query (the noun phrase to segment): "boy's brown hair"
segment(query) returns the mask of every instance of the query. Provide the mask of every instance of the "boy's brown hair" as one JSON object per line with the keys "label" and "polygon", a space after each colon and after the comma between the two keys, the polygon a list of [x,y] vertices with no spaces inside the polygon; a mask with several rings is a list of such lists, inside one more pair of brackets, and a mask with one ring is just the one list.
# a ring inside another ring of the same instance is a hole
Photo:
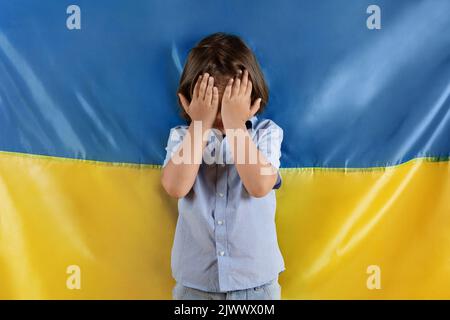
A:
{"label": "boy's brown hair", "polygon": [[[219,88],[220,99],[225,88],[228,79],[237,75],[240,69],[247,69],[249,74],[249,78],[252,82],[251,105],[258,98],[262,98],[260,108],[257,113],[261,113],[268,101],[269,95],[269,91],[262,71],[255,56],[251,50],[242,39],[235,35],[219,32],[210,35],[204,38],[190,51],[180,79],[179,86],[177,92],[182,94],[191,102],[194,86],[199,76],[206,72],[214,77],[214,85]],[[181,108],[181,116],[188,121],[190,121],[189,117],[182,106],[178,98],[178,102]]]}

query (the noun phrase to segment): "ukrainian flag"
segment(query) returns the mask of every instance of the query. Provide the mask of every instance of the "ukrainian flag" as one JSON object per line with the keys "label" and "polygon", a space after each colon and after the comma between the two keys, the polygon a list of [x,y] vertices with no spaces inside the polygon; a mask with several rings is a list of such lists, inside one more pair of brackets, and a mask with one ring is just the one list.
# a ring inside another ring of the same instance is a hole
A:
{"label": "ukrainian flag", "polygon": [[70,1],[1,1],[0,7],[0,299],[170,299],[173,282],[170,272],[170,255],[177,214],[176,201],[165,195],[160,184],[160,171],[169,129],[180,122],[175,92],[187,51],[201,38],[218,30],[241,35],[255,51],[270,85],[271,97],[264,115],[284,128],[282,167],[283,186],[277,192],[277,231],[287,270],[280,275],[283,299],[383,299],[450,298],[450,40],[448,36],[450,4],[447,0],[401,1],[378,0],[375,9],[369,0],[301,1],[143,1],[96,1],[78,0],[75,6]]}

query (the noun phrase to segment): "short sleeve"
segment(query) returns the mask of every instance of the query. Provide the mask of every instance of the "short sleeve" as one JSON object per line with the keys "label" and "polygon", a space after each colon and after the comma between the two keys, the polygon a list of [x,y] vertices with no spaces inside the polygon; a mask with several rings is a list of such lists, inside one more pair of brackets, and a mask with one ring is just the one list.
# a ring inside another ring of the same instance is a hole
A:
{"label": "short sleeve", "polygon": [[183,141],[183,139],[186,134],[188,130],[188,128],[189,127],[180,125],[173,128],[171,128],[166,148],[165,147],[166,153],[166,154],[162,167],[165,167],[168,162],[169,162],[173,155],[178,149]]}
{"label": "short sleeve", "polygon": [[[258,140],[257,147],[263,154],[270,163],[277,169],[279,169],[280,165],[281,151],[281,146],[283,138],[283,132],[282,128],[270,120],[265,120],[267,121],[258,131]],[[278,176],[277,181],[273,188],[274,189],[278,189],[281,185],[282,181],[280,172],[278,171]]]}

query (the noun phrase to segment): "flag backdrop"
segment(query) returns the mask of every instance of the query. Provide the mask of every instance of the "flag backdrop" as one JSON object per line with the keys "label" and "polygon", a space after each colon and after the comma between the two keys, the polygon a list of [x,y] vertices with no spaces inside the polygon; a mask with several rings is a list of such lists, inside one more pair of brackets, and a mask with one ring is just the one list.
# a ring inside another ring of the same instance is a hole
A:
{"label": "flag backdrop", "polygon": [[[283,184],[277,195],[277,227],[280,247],[287,267],[280,277],[283,299],[356,298],[364,299],[419,298],[450,298],[450,0],[209,1],[83,0],[66,1],[0,0],[0,299],[171,298],[170,254],[177,215],[176,202],[164,193],[160,184],[160,172],[170,127],[183,123],[179,117],[175,91],[188,50],[205,35],[219,31],[240,34],[258,56],[270,88],[270,100],[263,117],[271,118],[283,128],[282,168]],[[371,4],[379,6],[380,29],[370,28]],[[69,287],[73,265],[80,280],[80,289]],[[75,18],[71,5],[79,7],[79,28],[71,29]]]}

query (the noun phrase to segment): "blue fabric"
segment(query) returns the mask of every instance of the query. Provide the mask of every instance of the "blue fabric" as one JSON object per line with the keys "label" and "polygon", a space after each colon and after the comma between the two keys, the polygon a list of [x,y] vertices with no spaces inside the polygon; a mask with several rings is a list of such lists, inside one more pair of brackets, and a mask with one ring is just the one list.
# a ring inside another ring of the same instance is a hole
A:
{"label": "blue fabric", "polygon": [[178,0],[156,1],[141,0],[75,1],[81,10],[81,30],[67,30],[65,23],[67,18],[66,7],[73,2],[56,1],[15,0],[0,2],[0,150],[104,161],[159,164],[163,162],[167,131],[180,122],[176,93],[179,78],[188,52],[202,37],[218,31],[236,33],[246,41],[255,53],[262,67],[270,89],[269,103],[263,116],[275,120],[284,130],[282,167],[366,167],[394,165],[416,157],[448,157],[450,146],[450,86],[450,36],[450,0],[376,0],[381,9],[381,30],[370,30],[366,27],[367,7],[375,2],[371,0],[276,1],[206,0],[192,1]]}
{"label": "blue fabric", "polygon": [[[205,149],[206,153],[212,154],[212,150],[219,151],[214,156],[212,163],[203,159],[193,187],[186,196],[178,200],[178,217],[171,259],[172,274],[176,281],[185,286],[209,292],[223,292],[246,289],[259,286],[277,277],[280,272],[284,271],[284,261],[277,242],[275,219],[276,200],[274,188],[265,196],[257,198],[250,196],[243,185],[232,159],[227,138],[211,130]],[[275,168],[279,168],[283,130],[274,122],[268,119],[259,119],[255,116],[250,119],[251,127],[248,131],[258,148]],[[164,167],[181,144],[189,127],[182,125],[171,129],[166,149],[166,158],[163,163]]]}

